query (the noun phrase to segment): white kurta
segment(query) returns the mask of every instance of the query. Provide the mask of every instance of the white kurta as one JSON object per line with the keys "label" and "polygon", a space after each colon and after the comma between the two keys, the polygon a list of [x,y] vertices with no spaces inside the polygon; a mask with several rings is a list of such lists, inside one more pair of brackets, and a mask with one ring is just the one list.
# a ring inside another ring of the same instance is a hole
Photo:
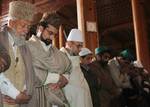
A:
{"label": "white kurta", "polygon": [[65,49],[66,48],[62,48],[61,51],[65,52],[68,56],[72,63],[73,67],[73,69],[70,76],[69,84],[64,87],[64,91],[67,99],[70,105],[70,107],[93,107],[92,102],[91,96],[88,84],[87,83],[86,79],[85,79],[83,74],[80,68],[79,56],[70,56]]}

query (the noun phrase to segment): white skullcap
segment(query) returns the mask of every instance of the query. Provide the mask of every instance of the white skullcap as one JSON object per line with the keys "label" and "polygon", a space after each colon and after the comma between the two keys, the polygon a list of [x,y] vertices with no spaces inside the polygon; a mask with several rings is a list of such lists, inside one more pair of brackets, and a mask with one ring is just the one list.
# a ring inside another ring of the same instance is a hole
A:
{"label": "white skullcap", "polygon": [[82,48],[80,52],[79,51],[79,56],[85,56],[93,53],[87,48]]}
{"label": "white skullcap", "polygon": [[143,68],[143,66],[141,62],[139,61],[134,61],[134,63],[133,63],[135,67]]}
{"label": "white skullcap", "polygon": [[82,32],[78,29],[72,29],[70,32],[68,37],[67,40],[68,41],[82,42],[84,42],[83,39]]}
{"label": "white skullcap", "polygon": [[32,21],[34,13],[35,13],[34,10],[35,8],[33,4],[27,2],[19,1],[13,1],[9,3],[9,10],[8,14],[10,19],[17,19],[22,20],[20,19]]}

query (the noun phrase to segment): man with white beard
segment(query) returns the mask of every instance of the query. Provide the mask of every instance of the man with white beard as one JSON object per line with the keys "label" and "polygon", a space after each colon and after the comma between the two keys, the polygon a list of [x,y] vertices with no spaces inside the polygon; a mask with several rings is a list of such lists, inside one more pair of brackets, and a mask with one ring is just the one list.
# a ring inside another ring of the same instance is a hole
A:
{"label": "man with white beard", "polygon": [[73,69],[70,75],[70,77],[69,84],[68,84],[64,87],[64,91],[66,95],[68,101],[70,105],[70,107],[93,107],[92,102],[90,91],[88,84],[81,70],[80,65],[80,60],[79,55],[78,55],[81,50],[81,49],[83,45],[83,40],[81,31],[77,29],[72,29],[70,33],[69,34],[68,39],[67,37],[66,47],[62,47],[60,50],[66,54],[68,54],[67,55],[71,61],[73,66]]}
{"label": "man with white beard", "polygon": [[[32,20],[32,19],[34,12],[34,6],[31,4],[26,2],[20,1],[11,1],[9,5],[9,10],[8,14],[9,16],[8,25],[4,27],[4,28],[0,34],[0,42],[6,49],[10,57],[11,61],[11,63],[9,68],[4,74],[3,78],[5,78],[5,82],[3,82],[5,85],[5,87],[1,87],[1,93],[4,94],[3,97],[3,106],[6,107],[37,107],[35,100],[34,90],[35,86],[35,78],[31,61],[31,57],[30,52],[26,44],[25,40],[25,36],[28,31],[28,29]],[[6,79],[5,77],[6,75]]]}

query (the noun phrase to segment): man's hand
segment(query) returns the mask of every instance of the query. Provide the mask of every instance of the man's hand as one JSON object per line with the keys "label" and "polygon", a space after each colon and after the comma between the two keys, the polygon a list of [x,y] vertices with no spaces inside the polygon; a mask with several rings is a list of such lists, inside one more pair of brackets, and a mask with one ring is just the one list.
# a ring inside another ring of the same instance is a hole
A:
{"label": "man's hand", "polygon": [[65,76],[61,75],[60,76],[59,80],[57,84],[58,84],[60,88],[62,88],[69,83],[68,82],[68,81]]}
{"label": "man's hand", "polygon": [[31,96],[27,95],[23,92],[22,92],[16,97],[15,101],[17,104],[21,104],[28,103],[29,99],[30,101]]}
{"label": "man's hand", "polygon": [[19,92],[21,93],[15,98],[17,99],[12,99],[12,98],[6,95],[3,95],[3,102],[11,105],[20,104],[28,103],[29,99],[30,101],[31,96],[27,95],[23,92]]}
{"label": "man's hand", "polygon": [[51,83],[47,85],[53,90],[57,90],[60,89],[59,85],[56,83]]}
{"label": "man's hand", "polygon": [[50,83],[49,86],[51,88],[54,90],[56,90],[62,88],[67,84],[68,84],[68,80],[62,75],[60,75],[59,80],[57,83]]}
{"label": "man's hand", "polygon": [[11,105],[15,105],[16,104],[15,100],[6,95],[3,95],[3,102],[8,104]]}

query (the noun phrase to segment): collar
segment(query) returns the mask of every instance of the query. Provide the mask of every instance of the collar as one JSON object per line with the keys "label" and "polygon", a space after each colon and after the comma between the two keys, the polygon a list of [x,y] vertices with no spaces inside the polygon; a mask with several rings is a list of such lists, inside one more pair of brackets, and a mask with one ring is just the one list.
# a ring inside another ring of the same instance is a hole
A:
{"label": "collar", "polygon": [[40,40],[40,42],[45,51],[49,51],[49,50],[52,46],[52,44],[48,45],[47,45],[43,42]]}
{"label": "collar", "polygon": [[8,37],[9,41],[13,47],[15,44],[14,40],[10,33],[8,31]]}

